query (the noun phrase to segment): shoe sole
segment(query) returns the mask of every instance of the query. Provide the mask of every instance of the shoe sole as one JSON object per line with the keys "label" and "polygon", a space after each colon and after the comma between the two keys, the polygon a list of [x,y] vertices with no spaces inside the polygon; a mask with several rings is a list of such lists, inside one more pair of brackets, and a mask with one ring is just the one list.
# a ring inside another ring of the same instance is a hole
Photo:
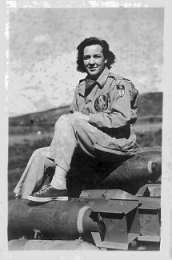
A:
{"label": "shoe sole", "polygon": [[68,201],[69,198],[66,196],[55,197],[43,198],[36,197],[32,196],[28,196],[27,199],[31,201],[38,202],[44,202],[55,201],[53,200],[58,201]]}

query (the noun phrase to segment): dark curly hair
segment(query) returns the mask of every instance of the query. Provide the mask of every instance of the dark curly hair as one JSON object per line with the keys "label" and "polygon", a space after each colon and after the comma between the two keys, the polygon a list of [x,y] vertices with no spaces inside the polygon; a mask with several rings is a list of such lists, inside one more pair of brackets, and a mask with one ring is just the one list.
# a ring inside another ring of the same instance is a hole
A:
{"label": "dark curly hair", "polygon": [[106,66],[110,69],[112,64],[114,63],[116,58],[114,53],[109,50],[109,45],[106,41],[99,38],[93,37],[89,37],[91,38],[87,38],[80,43],[77,47],[78,52],[77,57],[77,70],[81,72],[86,72],[85,67],[83,61],[83,53],[84,49],[86,46],[97,45],[97,44],[101,46],[103,50],[103,54],[105,59],[107,59],[107,61]]}

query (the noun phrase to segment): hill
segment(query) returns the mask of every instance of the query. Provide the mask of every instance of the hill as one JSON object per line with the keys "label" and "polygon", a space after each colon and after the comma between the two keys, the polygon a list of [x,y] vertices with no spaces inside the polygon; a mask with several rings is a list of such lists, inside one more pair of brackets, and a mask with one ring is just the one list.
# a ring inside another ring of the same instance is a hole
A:
{"label": "hill", "polygon": [[[35,123],[39,125],[43,122],[51,125],[63,114],[68,113],[69,109],[69,106],[64,106],[62,107],[54,108],[47,110],[34,113],[31,113],[23,115],[13,117],[9,117],[9,125],[12,126],[22,125],[33,124]],[[140,94],[139,98],[138,107],[138,119],[140,122],[146,119],[152,118],[156,119],[160,121],[162,117],[162,105],[163,93],[161,92],[154,92],[152,93],[148,93]]]}

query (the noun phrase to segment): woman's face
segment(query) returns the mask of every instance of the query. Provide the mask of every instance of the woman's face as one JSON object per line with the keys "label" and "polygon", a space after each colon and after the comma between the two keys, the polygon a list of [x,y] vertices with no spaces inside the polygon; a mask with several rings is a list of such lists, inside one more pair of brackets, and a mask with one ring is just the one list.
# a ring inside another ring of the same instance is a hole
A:
{"label": "woman's face", "polygon": [[98,77],[102,72],[104,69],[106,61],[103,54],[103,50],[101,46],[97,44],[96,45],[92,45],[88,46],[85,47],[83,53],[83,63],[86,71],[90,78],[98,78]]}

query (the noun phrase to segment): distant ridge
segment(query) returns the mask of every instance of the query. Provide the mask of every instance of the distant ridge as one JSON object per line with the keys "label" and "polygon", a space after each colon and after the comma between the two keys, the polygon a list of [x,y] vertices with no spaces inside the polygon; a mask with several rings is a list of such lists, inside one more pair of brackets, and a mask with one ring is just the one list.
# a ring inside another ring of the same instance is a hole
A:
{"label": "distant ridge", "polygon": [[[162,117],[163,93],[161,92],[154,92],[152,93],[148,93],[140,94],[139,98],[138,107],[138,120],[142,118],[153,117]],[[13,117],[9,117],[9,123],[14,123],[14,121],[17,125],[18,123],[23,121],[23,123],[25,123],[31,120],[42,121],[47,121],[51,124],[52,123],[53,124],[58,118],[60,116],[63,114],[68,113],[69,109],[69,105],[65,105],[67,106],[63,106],[56,108],[52,108],[48,110],[36,112],[37,113],[31,113],[23,115]]]}
{"label": "distant ridge", "polygon": [[54,113],[60,113],[62,111],[67,111],[68,113],[70,105],[63,105],[63,106],[51,108],[47,110],[44,110],[36,112],[24,114],[15,116],[11,116],[8,118],[13,119],[13,118],[18,119],[22,119],[26,117],[31,117],[29,118],[41,116],[46,116],[46,117]]}

